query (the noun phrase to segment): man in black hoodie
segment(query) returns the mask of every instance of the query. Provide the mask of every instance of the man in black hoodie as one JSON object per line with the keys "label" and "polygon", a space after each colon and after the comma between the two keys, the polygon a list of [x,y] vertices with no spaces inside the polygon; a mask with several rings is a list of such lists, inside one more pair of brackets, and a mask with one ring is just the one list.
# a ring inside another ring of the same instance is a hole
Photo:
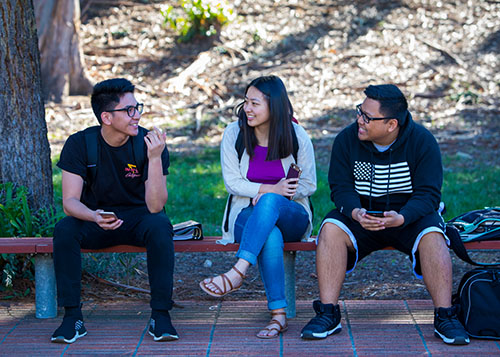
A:
{"label": "man in black hoodie", "polygon": [[333,145],[329,173],[331,196],[336,208],[327,214],[323,222],[318,239],[316,264],[321,298],[312,304],[317,315],[302,329],[301,338],[316,340],[341,331],[341,318],[338,300],[346,272],[352,271],[358,261],[375,251],[391,246],[409,255],[416,276],[423,279],[435,306],[434,321],[435,335],[448,344],[468,344],[469,339],[465,330],[458,320],[456,308],[451,306],[452,282],[452,266],[447,246],[448,240],[444,233],[445,225],[438,211],[443,177],[440,152],[436,140],[428,130],[413,121],[403,94],[395,85],[370,85],[364,92],[367,98],[356,108],[357,120],[338,134]]}

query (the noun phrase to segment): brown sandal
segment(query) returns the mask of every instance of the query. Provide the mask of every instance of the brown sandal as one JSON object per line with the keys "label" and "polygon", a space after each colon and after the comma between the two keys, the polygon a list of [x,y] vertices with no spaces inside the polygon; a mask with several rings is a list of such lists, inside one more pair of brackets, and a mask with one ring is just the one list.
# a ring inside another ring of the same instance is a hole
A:
{"label": "brown sandal", "polygon": [[[263,339],[271,339],[276,338],[282,333],[287,331],[288,329],[288,324],[286,320],[284,326],[277,320],[273,317],[280,315],[284,315],[286,318],[286,312],[273,312],[275,313],[271,313],[272,318],[268,325],[263,329],[258,332],[266,331],[267,335],[261,335],[257,334],[256,337]],[[268,335],[272,331],[277,331],[277,333],[273,335]],[[277,325],[279,328],[274,327],[270,327],[273,325]]]}
{"label": "brown sandal", "polygon": [[[204,280],[199,283],[201,289],[208,294],[214,297],[222,297],[230,293],[239,289],[242,286],[243,280],[247,277],[241,273],[234,265],[231,269],[240,275],[242,279],[241,283],[237,286],[233,286],[231,280],[227,277],[226,273],[220,275],[222,281],[223,289],[215,283],[214,280],[217,276],[212,278],[207,282]],[[213,284],[220,292],[220,293],[210,290],[207,286],[209,284]]]}

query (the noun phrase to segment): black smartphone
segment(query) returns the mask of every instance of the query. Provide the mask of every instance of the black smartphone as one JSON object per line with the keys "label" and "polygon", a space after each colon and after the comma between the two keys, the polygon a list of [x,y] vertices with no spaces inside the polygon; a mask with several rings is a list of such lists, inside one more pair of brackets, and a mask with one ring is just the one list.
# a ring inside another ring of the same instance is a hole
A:
{"label": "black smartphone", "polygon": [[368,214],[375,217],[384,217],[384,211],[379,211],[369,210],[371,211],[366,211],[366,214]]}
{"label": "black smartphone", "polygon": [[287,174],[286,179],[295,178],[299,178],[301,174],[302,171],[300,167],[294,163],[291,163]]}

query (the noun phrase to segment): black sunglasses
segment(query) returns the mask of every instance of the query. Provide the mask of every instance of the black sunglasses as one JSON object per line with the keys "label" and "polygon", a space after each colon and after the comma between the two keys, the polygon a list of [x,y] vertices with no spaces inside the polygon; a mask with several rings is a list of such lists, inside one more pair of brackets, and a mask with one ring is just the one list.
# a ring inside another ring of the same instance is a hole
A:
{"label": "black sunglasses", "polygon": [[363,112],[361,108],[361,104],[358,104],[356,107],[356,114],[357,116],[361,116],[364,122],[367,124],[371,121],[374,120],[382,120],[393,119],[393,117],[382,117],[374,118],[369,116],[365,113]]}
{"label": "black sunglasses", "polygon": [[135,106],[128,106],[124,108],[116,109],[106,110],[107,112],[126,111],[128,115],[128,116],[132,118],[136,114],[136,110],[139,114],[142,114],[144,106],[144,104],[142,103],[137,103],[137,105]]}

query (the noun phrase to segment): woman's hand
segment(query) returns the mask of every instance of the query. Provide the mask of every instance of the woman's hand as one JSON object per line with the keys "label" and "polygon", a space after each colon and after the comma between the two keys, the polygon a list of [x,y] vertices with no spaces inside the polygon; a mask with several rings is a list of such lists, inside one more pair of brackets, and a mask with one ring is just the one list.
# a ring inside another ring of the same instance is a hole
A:
{"label": "woman's hand", "polygon": [[259,192],[252,200],[252,205],[256,205],[261,196],[266,193],[275,193],[283,196],[292,198],[295,194],[298,187],[298,178],[292,178],[288,179],[283,179],[276,184],[273,185],[269,184],[261,184]]}
{"label": "woman's hand", "polygon": [[290,198],[294,196],[298,187],[298,179],[296,178],[292,178],[288,179],[284,179],[274,185],[275,193],[279,194],[286,197],[290,197]]}
{"label": "woman's hand", "polygon": [[252,200],[252,205],[255,206],[264,193],[258,193]]}

